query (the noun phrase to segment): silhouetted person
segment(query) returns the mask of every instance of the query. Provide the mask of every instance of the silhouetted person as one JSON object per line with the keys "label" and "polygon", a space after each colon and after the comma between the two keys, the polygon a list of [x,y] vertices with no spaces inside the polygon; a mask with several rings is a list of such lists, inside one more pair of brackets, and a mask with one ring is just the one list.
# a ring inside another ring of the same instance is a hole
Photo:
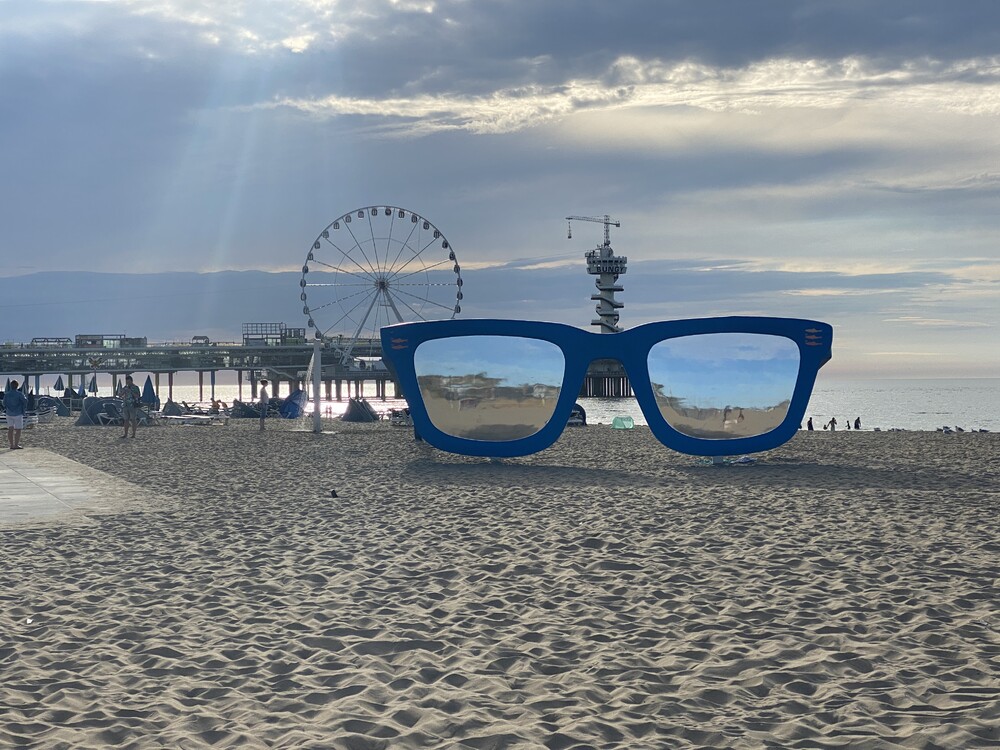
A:
{"label": "silhouetted person", "polygon": [[814,431],[813,419],[810,417],[807,422],[807,430],[810,431]]}
{"label": "silhouetted person", "polygon": [[832,417],[829,423],[829,427],[831,431],[836,431],[837,421],[835,417]]}
{"label": "silhouetted person", "polygon": [[854,422],[854,429],[856,430],[860,430],[861,428],[861,422],[860,417],[857,417],[855,421]]}
{"label": "silhouetted person", "polygon": [[259,397],[259,405],[258,403],[260,417],[259,426],[259,431],[264,431],[265,427],[265,420],[269,406],[269,395],[267,389],[268,382],[265,378],[260,381],[261,387]]}
{"label": "silhouetted person", "polygon": [[122,415],[123,413],[124,430],[123,439],[128,437],[130,426],[133,439],[136,437],[136,429],[138,422],[138,413],[141,396],[140,388],[134,383],[132,375],[126,375],[125,382],[118,394],[123,402]]}
{"label": "silhouetted person", "polygon": [[6,413],[6,420],[9,446],[10,450],[21,449],[19,444],[22,431],[24,426],[27,401],[25,394],[18,389],[18,381],[11,381],[10,388],[3,395],[3,406]]}

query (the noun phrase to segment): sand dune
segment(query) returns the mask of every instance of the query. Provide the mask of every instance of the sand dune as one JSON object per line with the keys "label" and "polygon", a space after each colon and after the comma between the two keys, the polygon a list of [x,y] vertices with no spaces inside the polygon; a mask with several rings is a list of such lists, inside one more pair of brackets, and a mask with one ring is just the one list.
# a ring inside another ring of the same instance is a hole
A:
{"label": "sand dune", "polygon": [[45,449],[112,476],[116,487],[138,486],[113,506],[0,530],[0,746],[35,748],[123,747],[312,748],[982,748],[1000,745],[1000,594],[997,587],[1000,436],[990,434],[884,433],[805,433],[754,465],[714,467],[664,449],[643,429],[620,431],[600,426],[568,431],[552,450],[499,464],[439,453],[389,425],[327,424],[336,434],[311,435],[286,424],[262,434],[235,420],[226,427],[166,427],[141,430],[137,440],[119,441],[117,430],[57,424],[25,432],[26,455]]}

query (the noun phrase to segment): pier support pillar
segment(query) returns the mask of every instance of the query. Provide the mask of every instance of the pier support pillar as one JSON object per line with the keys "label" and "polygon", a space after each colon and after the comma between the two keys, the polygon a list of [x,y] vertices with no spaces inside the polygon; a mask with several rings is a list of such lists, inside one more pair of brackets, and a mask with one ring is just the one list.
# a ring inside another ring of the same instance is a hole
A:
{"label": "pier support pillar", "polygon": [[174,372],[168,372],[168,400],[173,402],[173,388]]}

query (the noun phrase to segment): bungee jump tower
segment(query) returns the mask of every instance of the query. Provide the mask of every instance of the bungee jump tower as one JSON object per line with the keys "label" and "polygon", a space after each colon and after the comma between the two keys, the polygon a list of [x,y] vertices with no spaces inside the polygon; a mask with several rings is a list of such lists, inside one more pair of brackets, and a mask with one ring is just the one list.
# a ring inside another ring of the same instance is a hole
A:
{"label": "bungee jump tower", "polygon": [[[627,257],[615,255],[610,243],[610,226],[620,227],[620,221],[614,220],[608,215],[601,217],[568,216],[568,238],[572,239],[572,220],[601,223],[604,227],[604,243],[585,253],[588,273],[596,276],[595,283],[598,291],[590,297],[597,303],[595,307],[598,317],[592,320],[591,324],[600,328],[600,333],[617,333],[623,330],[619,325],[620,311],[624,304],[616,299],[615,294],[624,290],[618,282],[619,276],[627,271]],[[590,364],[580,393],[580,397],[628,397],[633,395],[629,381],[620,362],[616,360],[596,360]]]}
{"label": "bungee jump tower", "polygon": [[598,303],[595,308],[599,318],[592,320],[592,325],[599,326],[601,333],[618,333],[623,329],[618,325],[620,316],[619,311],[625,304],[615,299],[615,294],[624,290],[618,283],[619,276],[627,271],[627,257],[615,255],[610,242],[610,226],[621,227],[620,221],[614,220],[608,215],[601,217],[567,216],[568,238],[572,238],[571,222],[575,220],[602,223],[604,227],[604,244],[586,253],[587,267],[588,273],[598,277],[595,281],[598,292],[590,297]]}

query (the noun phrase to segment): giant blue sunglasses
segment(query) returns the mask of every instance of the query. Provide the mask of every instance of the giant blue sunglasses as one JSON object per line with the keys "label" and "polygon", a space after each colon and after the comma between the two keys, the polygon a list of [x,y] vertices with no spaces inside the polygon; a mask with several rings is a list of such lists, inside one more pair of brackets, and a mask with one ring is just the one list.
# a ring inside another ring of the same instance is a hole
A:
{"label": "giant blue sunglasses", "polygon": [[555,443],[566,425],[592,360],[613,359],[622,362],[650,430],[664,445],[679,452],[703,456],[722,456],[770,450],[789,440],[800,426],[819,368],[831,358],[832,327],[813,320],[759,317],[723,317],[650,323],[618,333],[599,334],[557,323],[488,319],[451,320],[395,324],[381,329],[383,356],[399,378],[417,433],[435,448],[459,454],[496,457],[520,456],[543,450]]}

